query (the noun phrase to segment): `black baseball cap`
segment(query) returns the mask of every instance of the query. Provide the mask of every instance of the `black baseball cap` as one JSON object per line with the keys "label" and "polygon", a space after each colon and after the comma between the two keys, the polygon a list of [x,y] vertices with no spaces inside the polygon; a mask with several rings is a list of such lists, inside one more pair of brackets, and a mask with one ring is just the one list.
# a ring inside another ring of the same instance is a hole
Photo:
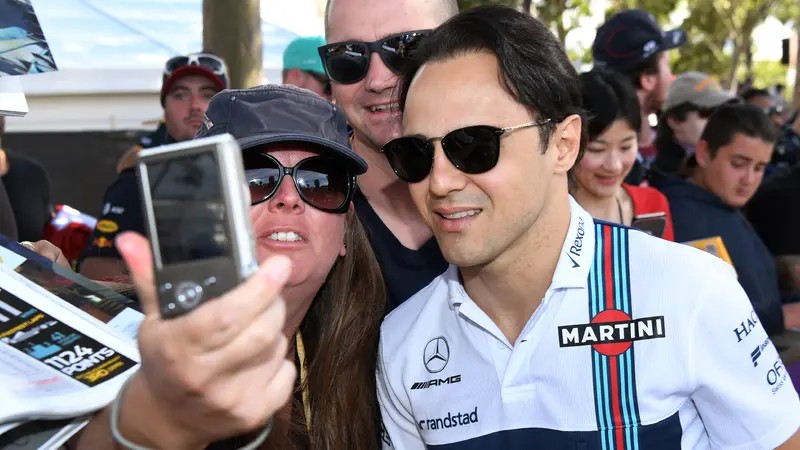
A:
{"label": "black baseball cap", "polygon": [[277,142],[303,142],[313,144],[338,156],[352,169],[355,176],[367,172],[367,163],[351,149],[346,117],[342,110],[327,100],[308,90],[289,85],[265,85],[246,89],[235,89],[224,90],[214,96],[209,104],[203,119],[203,123],[195,138],[207,137],[227,133],[231,134],[237,141],[242,150]]}
{"label": "black baseball cap", "polygon": [[660,28],[653,15],[642,9],[632,9],[622,11],[614,15],[598,28],[595,40],[592,46],[592,53],[595,67],[621,71],[629,70],[652,55],[659,52],[679,47],[687,42],[687,35],[683,30],[677,29],[665,32]]}

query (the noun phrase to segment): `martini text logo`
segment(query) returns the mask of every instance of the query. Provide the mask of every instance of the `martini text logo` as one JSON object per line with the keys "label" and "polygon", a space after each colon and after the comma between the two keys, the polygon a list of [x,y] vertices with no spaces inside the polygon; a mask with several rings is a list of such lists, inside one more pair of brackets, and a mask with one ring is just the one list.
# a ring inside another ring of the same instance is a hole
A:
{"label": "martini text logo", "polygon": [[585,324],[561,326],[558,328],[560,347],[591,346],[600,353],[607,356],[617,356],[628,350],[634,341],[661,338],[665,338],[665,325],[663,316],[658,316],[634,319],[621,310],[609,309],[601,312],[594,317],[590,323]]}

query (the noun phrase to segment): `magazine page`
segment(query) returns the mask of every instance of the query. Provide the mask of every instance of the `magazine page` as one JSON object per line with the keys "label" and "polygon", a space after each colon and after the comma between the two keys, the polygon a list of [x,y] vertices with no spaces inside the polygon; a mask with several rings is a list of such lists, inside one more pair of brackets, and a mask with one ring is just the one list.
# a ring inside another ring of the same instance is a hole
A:
{"label": "magazine page", "polygon": [[0,450],[57,450],[73,435],[82,428],[91,420],[91,416],[82,416],[78,418],[47,421],[37,421],[25,423],[4,434],[0,426]]}
{"label": "magazine page", "polygon": [[65,307],[97,326],[107,326],[120,337],[134,340],[144,315],[134,309],[135,305],[130,299],[99,283],[90,280],[39,255],[15,241],[0,234],[0,267],[16,272],[23,277],[22,282],[43,294],[48,292],[63,300],[60,306]]}
{"label": "magazine page", "polygon": [[20,274],[0,267],[0,405],[0,424],[4,424],[39,419],[59,419],[89,414],[110,404],[124,381],[138,370],[139,355],[134,341],[104,331],[102,326],[94,326],[68,309],[55,306],[62,302],[51,294],[43,294],[20,282]]}

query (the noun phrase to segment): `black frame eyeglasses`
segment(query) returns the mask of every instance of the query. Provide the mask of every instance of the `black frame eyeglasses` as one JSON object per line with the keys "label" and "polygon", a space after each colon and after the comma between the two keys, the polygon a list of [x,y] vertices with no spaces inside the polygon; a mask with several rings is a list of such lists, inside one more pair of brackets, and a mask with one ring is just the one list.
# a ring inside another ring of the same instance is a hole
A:
{"label": "black frame eyeglasses", "polygon": [[372,53],[378,53],[386,66],[394,73],[399,73],[410,54],[417,46],[421,38],[430,33],[431,30],[416,30],[395,34],[373,42],[347,41],[329,44],[319,47],[318,51],[329,79],[337,84],[353,84],[362,80],[368,72],[370,65]]}
{"label": "black frame eyeglasses", "polygon": [[290,175],[299,196],[308,205],[325,212],[338,214],[347,213],[357,186],[356,176],[339,159],[323,155],[303,159],[294,166],[286,167],[270,154],[262,152],[245,153],[243,155],[245,170],[245,175],[251,195],[251,205],[256,205],[272,198],[278,191],[286,175]]}
{"label": "black frame eyeglasses", "polygon": [[426,138],[422,136],[406,136],[392,140],[382,148],[395,174],[401,179],[410,183],[420,182],[428,176],[433,166],[435,150],[434,141],[440,140],[447,159],[459,170],[468,174],[478,174],[487,172],[496,166],[500,152],[500,137],[521,129],[540,126],[550,123],[551,119],[545,119],[503,128],[485,125],[470,126],[452,131],[442,137]]}

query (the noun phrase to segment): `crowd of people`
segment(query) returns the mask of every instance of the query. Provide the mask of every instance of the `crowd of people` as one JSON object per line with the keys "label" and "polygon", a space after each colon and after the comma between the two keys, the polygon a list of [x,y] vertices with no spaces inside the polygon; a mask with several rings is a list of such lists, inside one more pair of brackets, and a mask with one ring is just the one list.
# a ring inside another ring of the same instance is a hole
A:
{"label": "crowd of people", "polygon": [[[596,31],[592,71],[578,74],[557,38],[538,20],[508,7],[486,6],[460,13],[454,0],[328,0],[324,37],[300,38],[285,49],[283,84],[230,90],[225,60],[209,52],[177,56],[165,64],[161,93],[164,121],[119,160],[118,177],[104,195],[102,213],[74,267],[90,279],[132,283],[132,295],[147,316],[138,335],[143,364],[112,406],[98,413],[69,448],[293,448],[326,449],[707,448],[800,449],[800,401],[772,338],[800,328],[800,119],[767,90],[726,91],[711,74],[695,71],[672,75],[668,53],[688,41],[683,30],[664,31],[646,10],[626,10],[613,15]],[[240,141],[252,199],[250,213],[261,269],[240,287],[178,319],[161,320],[134,165],[139,149],[226,133]],[[34,248],[49,255],[59,254],[55,246],[40,241]],[[3,179],[12,208],[19,188]],[[25,234],[18,218],[19,239],[34,241],[46,236]],[[305,183],[306,176],[326,183]]]}

